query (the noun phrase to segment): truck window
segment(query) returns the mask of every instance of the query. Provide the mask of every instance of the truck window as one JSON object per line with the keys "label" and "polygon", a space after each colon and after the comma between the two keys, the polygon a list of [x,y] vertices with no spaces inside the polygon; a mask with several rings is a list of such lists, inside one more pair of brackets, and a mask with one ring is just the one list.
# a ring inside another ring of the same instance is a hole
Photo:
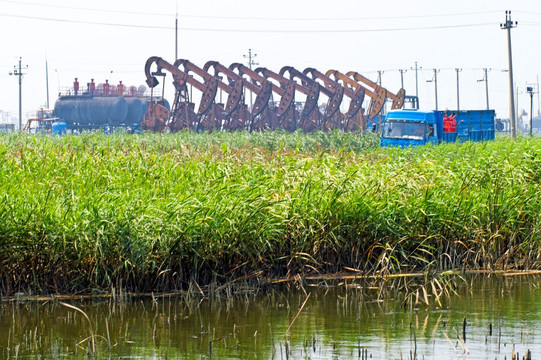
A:
{"label": "truck window", "polygon": [[397,139],[422,140],[425,138],[425,123],[421,122],[416,122],[396,120],[389,120],[384,123],[382,131],[382,137],[386,138]]}
{"label": "truck window", "polygon": [[429,138],[434,136],[434,125],[432,124],[428,124],[427,129],[427,137]]}

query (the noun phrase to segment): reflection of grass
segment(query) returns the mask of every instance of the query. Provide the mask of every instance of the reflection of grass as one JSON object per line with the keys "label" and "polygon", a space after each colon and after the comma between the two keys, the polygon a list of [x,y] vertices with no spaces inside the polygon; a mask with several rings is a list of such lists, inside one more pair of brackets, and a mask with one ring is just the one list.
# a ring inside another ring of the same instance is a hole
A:
{"label": "reflection of grass", "polygon": [[[300,285],[276,287],[261,293],[242,292],[229,298],[199,298],[191,301],[184,297],[158,296],[151,301],[131,298],[121,303],[110,301],[80,302],[73,299],[71,304],[83,310],[90,320],[77,310],[71,311],[51,300],[40,303],[22,301],[6,302],[0,307],[0,324],[6,331],[2,340],[9,345],[5,358],[29,357],[62,358],[92,355],[89,331],[90,322],[95,343],[94,356],[117,358],[130,356],[149,357],[158,354],[163,358],[202,358],[212,352],[213,358],[256,358],[286,357],[283,351],[287,348],[291,353],[289,358],[332,358],[331,354],[346,358],[389,358],[403,351],[404,357],[417,348],[418,358],[443,351],[443,359],[451,351],[459,355],[468,347],[472,358],[484,357],[503,359],[504,353],[509,360],[510,344],[517,344],[517,352],[539,343],[534,335],[539,315],[536,307],[541,279],[537,276],[510,277],[497,275],[489,277],[484,275],[470,276],[442,275],[453,287],[449,293],[442,292],[440,305],[429,290],[430,285],[424,277],[402,277],[376,278],[348,281],[329,281],[326,287],[321,287],[321,281],[304,281],[303,288],[311,290],[307,295]],[[421,294],[411,308],[406,296],[417,291]],[[383,347],[386,343],[387,356],[379,356],[374,352]],[[463,323],[467,317],[467,341],[464,341]],[[422,287],[428,292],[429,304],[425,303]],[[366,350],[368,354],[356,356]]]}
{"label": "reflection of grass", "polygon": [[91,322],[89,317],[88,316],[84,311],[77,307],[63,302],[58,302],[62,305],[66,307],[76,311],[80,313],[85,317],[88,322],[90,334],[89,338],[86,339],[82,341],[77,344],[78,346],[82,343],[89,339],[90,339],[91,349],[91,354],[95,354],[96,352],[94,333],[92,326],[92,322]]}
{"label": "reflection of grass", "polygon": [[541,141],[524,139],[513,142],[505,139],[483,144],[452,144],[411,149],[376,149],[376,138],[336,132],[305,135],[280,133],[246,134],[201,134],[89,135],[60,137],[0,136],[0,248],[0,269],[4,294],[28,288],[41,292],[120,288],[143,291],[185,288],[191,279],[201,284],[254,274],[281,276],[294,273],[341,271],[344,267],[377,274],[456,268],[530,268],[538,266],[540,227]]}

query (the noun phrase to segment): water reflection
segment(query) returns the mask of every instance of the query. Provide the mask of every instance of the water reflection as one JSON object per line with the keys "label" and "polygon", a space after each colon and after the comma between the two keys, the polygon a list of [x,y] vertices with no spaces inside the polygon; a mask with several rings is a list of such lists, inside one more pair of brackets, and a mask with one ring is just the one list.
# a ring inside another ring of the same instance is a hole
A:
{"label": "water reflection", "polygon": [[523,357],[529,349],[535,358],[541,353],[541,342],[536,331],[541,325],[540,277],[531,276],[507,277],[483,275],[465,278],[454,278],[444,285],[416,280],[377,281],[373,283],[345,282],[325,287],[307,283],[257,294],[249,291],[233,296],[209,299],[178,297],[155,298],[147,300],[72,302],[88,316],[57,301],[43,302],[4,302],[0,307],[0,341],[2,358],[81,358],[95,353],[96,358],[115,358],[250,359],[437,359],[465,358],[472,359],[510,359],[513,353]]}

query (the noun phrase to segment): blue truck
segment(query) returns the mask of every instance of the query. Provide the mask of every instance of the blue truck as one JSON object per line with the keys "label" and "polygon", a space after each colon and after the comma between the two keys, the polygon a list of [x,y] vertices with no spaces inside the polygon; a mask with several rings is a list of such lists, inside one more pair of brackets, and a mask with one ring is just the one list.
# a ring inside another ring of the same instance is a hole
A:
{"label": "blue truck", "polygon": [[385,118],[382,127],[380,146],[397,146],[404,147],[424,145],[429,143],[438,144],[444,142],[485,141],[494,139],[495,127],[495,110],[427,111],[422,111],[414,109],[390,110]]}

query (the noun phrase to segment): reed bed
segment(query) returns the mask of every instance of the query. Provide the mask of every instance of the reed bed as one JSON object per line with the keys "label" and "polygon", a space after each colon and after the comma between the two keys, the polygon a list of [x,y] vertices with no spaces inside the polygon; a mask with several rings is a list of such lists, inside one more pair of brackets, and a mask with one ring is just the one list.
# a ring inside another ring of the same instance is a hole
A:
{"label": "reed bed", "polygon": [[187,132],[175,134],[104,135],[96,133],[61,137],[18,135],[0,135],[0,274],[2,294],[107,291],[113,287],[142,292],[182,289],[195,284],[221,283],[255,274],[257,279],[311,273],[339,272],[346,268],[372,274],[455,269],[539,268],[541,229],[541,140],[524,138],[514,141],[503,139],[486,143],[449,144],[408,149],[378,149],[376,137],[337,131],[311,134],[271,132],[198,134]]}

